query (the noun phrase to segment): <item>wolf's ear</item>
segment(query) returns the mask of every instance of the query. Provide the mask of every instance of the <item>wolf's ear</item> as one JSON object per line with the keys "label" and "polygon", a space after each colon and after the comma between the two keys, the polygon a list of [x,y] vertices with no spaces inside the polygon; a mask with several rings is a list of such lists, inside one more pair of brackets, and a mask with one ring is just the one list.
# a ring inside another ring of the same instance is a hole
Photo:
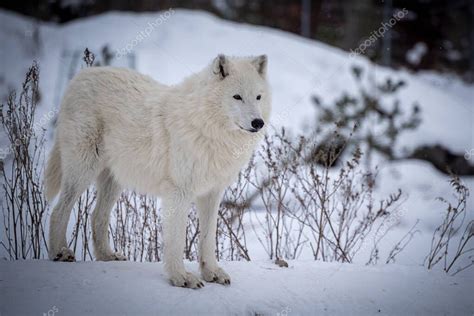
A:
{"label": "wolf's ear", "polygon": [[263,77],[267,76],[266,75],[267,67],[267,56],[265,55],[261,55],[252,59],[251,62],[255,67],[260,75]]}
{"label": "wolf's ear", "polygon": [[229,75],[229,62],[226,56],[222,54],[220,54],[214,59],[212,69],[213,69],[213,73],[218,76],[222,80],[227,76]]}

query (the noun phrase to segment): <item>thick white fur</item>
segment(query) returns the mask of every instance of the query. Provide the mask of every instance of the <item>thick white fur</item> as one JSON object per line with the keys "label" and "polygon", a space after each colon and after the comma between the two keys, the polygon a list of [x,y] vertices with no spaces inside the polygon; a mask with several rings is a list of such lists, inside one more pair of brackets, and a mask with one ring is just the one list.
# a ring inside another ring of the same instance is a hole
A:
{"label": "thick white fur", "polygon": [[[262,119],[267,124],[271,107],[270,94],[266,78],[266,56],[239,58],[220,55],[208,66],[176,86],[165,86],[148,77],[130,70],[110,67],[89,68],[82,71],[71,81],[63,100],[59,115],[55,142],[46,171],[46,188],[49,201],[60,191],[59,198],[51,216],[49,239],[49,257],[54,260],[74,261],[74,254],[67,246],[66,233],[68,220],[74,203],[86,188],[95,181],[98,194],[97,202],[92,218],[94,249],[97,260],[124,260],[123,256],[112,251],[108,242],[108,228],[110,211],[123,188],[162,197],[162,207],[165,268],[173,285],[194,288],[204,286],[198,277],[185,271],[183,259],[187,214],[191,203],[195,202],[198,209],[200,224],[200,267],[203,280],[229,284],[231,278],[218,266],[215,256],[215,237],[218,206],[224,189],[233,182],[242,166],[246,164],[265,129],[252,133],[251,120]],[[236,100],[233,96],[239,94],[243,100]]]}

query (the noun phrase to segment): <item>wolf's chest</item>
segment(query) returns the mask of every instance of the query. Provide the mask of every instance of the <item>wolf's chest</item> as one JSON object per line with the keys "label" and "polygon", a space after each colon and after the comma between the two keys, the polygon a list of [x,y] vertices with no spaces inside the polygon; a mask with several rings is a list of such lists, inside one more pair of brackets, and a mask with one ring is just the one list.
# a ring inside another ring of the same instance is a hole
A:
{"label": "wolf's chest", "polygon": [[244,163],[241,159],[223,150],[203,152],[201,156],[194,161],[194,167],[192,171],[193,176],[198,180],[201,179],[203,186],[205,183],[212,184],[220,184],[227,185],[238,173]]}
{"label": "wolf's chest", "polygon": [[234,146],[227,144],[214,144],[202,146],[195,146],[199,144],[195,144],[183,151],[180,166],[176,166],[181,174],[183,183],[197,194],[205,193],[211,189],[225,187],[231,184],[235,179],[242,167],[247,163],[253,148],[246,148],[240,149],[241,146]]}

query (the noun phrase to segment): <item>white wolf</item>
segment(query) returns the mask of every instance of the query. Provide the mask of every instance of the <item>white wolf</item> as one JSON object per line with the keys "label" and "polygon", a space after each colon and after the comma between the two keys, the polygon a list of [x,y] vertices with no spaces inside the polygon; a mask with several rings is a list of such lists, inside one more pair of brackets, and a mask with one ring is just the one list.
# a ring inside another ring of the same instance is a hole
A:
{"label": "white wolf", "polygon": [[230,284],[230,276],[218,266],[215,256],[215,237],[218,206],[224,190],[232,182],[249,159],[255,146],[265,129],[271,111],[271,96],[266,78],[267,56],[238,58],[219,55],[209,66],[174,86],[166,86],[134,71],[109,67],[89,68],[80,72],[70,83],[64,97],[59,114],[54,146],[50,154],[46,171],[46,194],[49,201],[61,192],[51,215],[49,235],[49,258],[60,261],[75,261],[74,254],[67,246],[66,231],[71,211],[75,202],[87,187],[95,181],[97,192],[97,201],[92,217],[94,251],[97,260],[125,260],[123,256],[110,248],[108,240],[109,214],[122,189],[131,189],[161,197],[163,215],[164,264],[172,285],[199,289],[203,284],[199,278],[184,269],[183,258],[187,213],[192,202],[197,206],[200,224],[199,254],[201,275],[205,281]]}

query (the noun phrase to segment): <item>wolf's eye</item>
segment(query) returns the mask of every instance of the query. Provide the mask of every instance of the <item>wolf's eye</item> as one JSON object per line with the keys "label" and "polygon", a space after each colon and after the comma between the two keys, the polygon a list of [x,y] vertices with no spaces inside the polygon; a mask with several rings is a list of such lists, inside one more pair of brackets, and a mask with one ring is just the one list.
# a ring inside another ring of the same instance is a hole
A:
{"label": "wolf's eye", "polygon": [[261,95],[259,95],[255,98],[258,100],[262,99],[261,98]]}
{"label": "wolf's eye", "polygon": [[237,94],[232,97],[237,100],[242,100],[241,96]]}

